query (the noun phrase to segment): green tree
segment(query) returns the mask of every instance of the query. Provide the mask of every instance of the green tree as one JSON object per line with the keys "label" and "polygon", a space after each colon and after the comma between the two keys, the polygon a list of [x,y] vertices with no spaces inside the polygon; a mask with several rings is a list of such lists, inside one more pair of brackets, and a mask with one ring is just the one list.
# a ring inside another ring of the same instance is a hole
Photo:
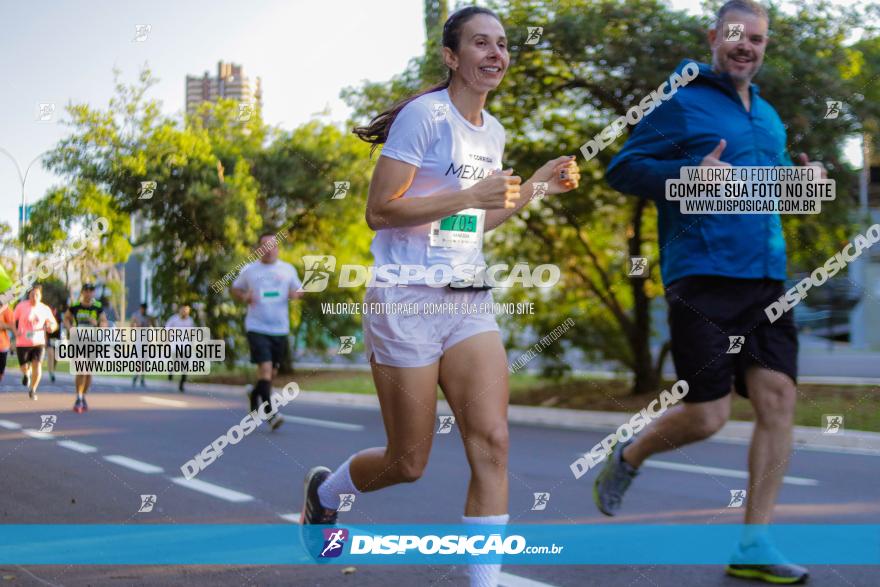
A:
{"label": "green tree", "polygon": [[[121,262],[128,258],[132,246],[144,245],[153,263],[159,268],[152,281],[153,293],[169,314],[171,303],[191,303],[208,297],[208,324],[220,338],[228,336],[235,311],[218,302],[208,286],[227,272],[236,256],[245,256],[260,227],[258,187],[251,174],[249,158],[255,156],[267,131],[257,112],[250,121],[239,121],[236,103],[205,104],[186,124],[161,114],[161,104],[147,96],[155,80],[146,68],[135,84],[127,85],[117,79],[115,92],[105,109],[82,104],[71,104],[67,109],[70,132],[47,157],[47,166],[66,180],[64,185],[53,189],[35,206],[28,236],[46,248],[63,237],[74,224],[86,224],[101,216],[110,219],[110,228],[98,249],[103,261]],[[129,234],[132,216],[147,227],[141,234]],[[143,182],[155,182],[152,195],[142,190]]]}
{"label": "green tree", "polygon": [[444,80],[447,74],[445,65],[440,57],[442,49],[442,36],[443,26],[448,17],[448,8],[446,0],[424,0],[424,23],[426,32],[425,55],[431,57],[422,61],[420,67],[420,78],[429,84],[438,83]]}
{"label": "green tree", "polygon": [[[68,107],[70,132],[47,157],[49,168],[66,179],[66,185],[52,189],[36,206],[27,236],[32,246],[48,250],[76,227],[101,216],[109,218],[111,228],[90,256],[79,259],[82,271],[93,272],[100,262],[125,261],[133,247],[141,247],[157,269],[152,280],[153,295],[170,315],[172,304],[199,304],[213,335],[233,343],[227,357],[230,364],[245,345],[241,325],[245,308],[231,299],[226,288],[216,291],[211,287],[255,251],[261,231],[287,231],[289,240],[281,244],[284,258],[299,266],[299,255],[344,248],[348,256],[339,262],[364,262],[370,234],[362,219],[369,152],[365,144],[329,125],[310,123],[289,132],[265,125],[258,110],[243,117],[236,102],[224,100],[203,104],[183,121],[161,114],[161,104],[147,96],[156,79],[145,69],[133,85],[117,82],[116,91],[105,109],[77,103]],[[294,310],[294,323],[317,348],[324,348],[337,336],[350,334],[358,322],[352,317],[323,317],[317,296],[310,296]],[[349,181],[349,198],[332,199],[335,181]],[[135,235],[129,232],[132,217],[145,228]],[[327,296],[348,300],[353,293],[332,291]],[[144,182],[152,182],[152,195],[143,190]]]}

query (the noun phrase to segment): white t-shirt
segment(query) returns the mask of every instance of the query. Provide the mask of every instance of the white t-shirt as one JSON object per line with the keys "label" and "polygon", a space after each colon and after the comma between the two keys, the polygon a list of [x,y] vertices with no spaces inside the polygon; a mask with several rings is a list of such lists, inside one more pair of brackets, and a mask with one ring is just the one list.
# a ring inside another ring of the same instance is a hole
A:
{"label": "white t-shirt", "polygon": [[289,293],[294,292],[302,286],[296,270],[292,265],[283,261],[268,264],[257,261],[246,266],[232,284],[233,287],[244,290],[250,290],[256,297],[256,303],[249,305],[245,320],[245,326],[247,331],[270,335],[288,335],[290,330],[289,317]]}
{"label": "white t-shirt", "polygon": [[186,318],[181,318],[179,314],[173,314],[167,321],[165,325],[166,328],[192,328],[196,326],[193,319],[190,315]]}
{"label": "white t-shirt", "polygon": [[[195,326],[194,320],[191,315],[186,318],[181,318],[179,314],[175,312],[167,321],[165,325],[166,328],[194,328]],[[182,341],[171,342],[173,357],[185,357],[179,349],[188,345],[189,343]]]}
{"label": "white t-shirt", "polygon": [[[382,151],[383,156],[408,163],[419,168],[410,187],[402,197],[406,198],[431,196],[440,192],[460,191],[501,169],[506,138],[504,129],[494,117],[483,109],[483,126],[474,126],[458,112],[445,89],[421,96],[406,105],[396,117]],[[485,210],[467,209],[445,219],[422,225],[378,230],[370,246],[376,266],[388,264],[413,265],[428,267],[438,264],[454,266],[466,264],[478,266],[486,265],[482,253]]]}

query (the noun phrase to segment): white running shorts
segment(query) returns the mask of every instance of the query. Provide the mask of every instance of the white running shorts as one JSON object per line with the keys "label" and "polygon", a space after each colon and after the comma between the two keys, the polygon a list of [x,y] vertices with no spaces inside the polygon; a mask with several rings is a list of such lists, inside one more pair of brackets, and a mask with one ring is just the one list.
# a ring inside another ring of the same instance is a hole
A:
{"label": "white running shorts", "polygon": [[439,361],[444,352],[459,342],[478,334],[499,330],[492,308],[493,298],[490,290],[470,290],[454,291],[444,287],[439,288],[422,285],[410,285],[405,287],[369,287],[364,299],[362,319],[367,360],[373,356],[376,363],[396,367],[420,367],[430,365]]}

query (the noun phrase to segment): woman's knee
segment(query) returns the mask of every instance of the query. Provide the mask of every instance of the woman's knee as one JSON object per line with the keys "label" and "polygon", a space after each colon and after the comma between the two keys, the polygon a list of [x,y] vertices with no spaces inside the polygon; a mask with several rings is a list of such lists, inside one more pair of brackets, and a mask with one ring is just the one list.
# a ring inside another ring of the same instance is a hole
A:
{"label": "woman's knee", "polygon": [[417,481],[422,475],[427,465],[428,459],[428,452],[411,452],[401,456],[393,457],[389,466],[389,471],[396,483],[409,483]]}
{"label": "woman's knee", "polygon": [[489,464],[495,466],[501,465],[506,467],[509,450],[509,435],[507,422],[501,422],[484,430],[470,431],[465,441],[471,462]]}

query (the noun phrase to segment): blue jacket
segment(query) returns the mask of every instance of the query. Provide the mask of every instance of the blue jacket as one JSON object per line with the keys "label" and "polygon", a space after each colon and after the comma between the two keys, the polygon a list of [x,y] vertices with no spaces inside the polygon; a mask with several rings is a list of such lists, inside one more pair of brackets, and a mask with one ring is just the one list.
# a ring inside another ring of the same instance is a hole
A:
{"label": "blue jacket", "polygon": [[[735,166],[789,166],[793,164],[786,152],[786,130],[774,108],[759,95],[759,88],[753,83],[750,88],[751,110],[747,112],[727,74],[715,74],[709,65],[699,64],[700,74],[637,124],[622,149],[612,161],[606,172],[608,183],[617,191],[653,200],[657,206],[661,269],[664,286],[688,275],[714,275],[738,278],[767,278],[781,280],[786,279],[786,252],[780,217],[776,214],[680,214],[679,203],[665,200],[665,180],[678,177],[681,166],[695,166],[725,138],[728,144],[719,159]],[[690,60],[683,60],[676,70],[679,74]]]}

